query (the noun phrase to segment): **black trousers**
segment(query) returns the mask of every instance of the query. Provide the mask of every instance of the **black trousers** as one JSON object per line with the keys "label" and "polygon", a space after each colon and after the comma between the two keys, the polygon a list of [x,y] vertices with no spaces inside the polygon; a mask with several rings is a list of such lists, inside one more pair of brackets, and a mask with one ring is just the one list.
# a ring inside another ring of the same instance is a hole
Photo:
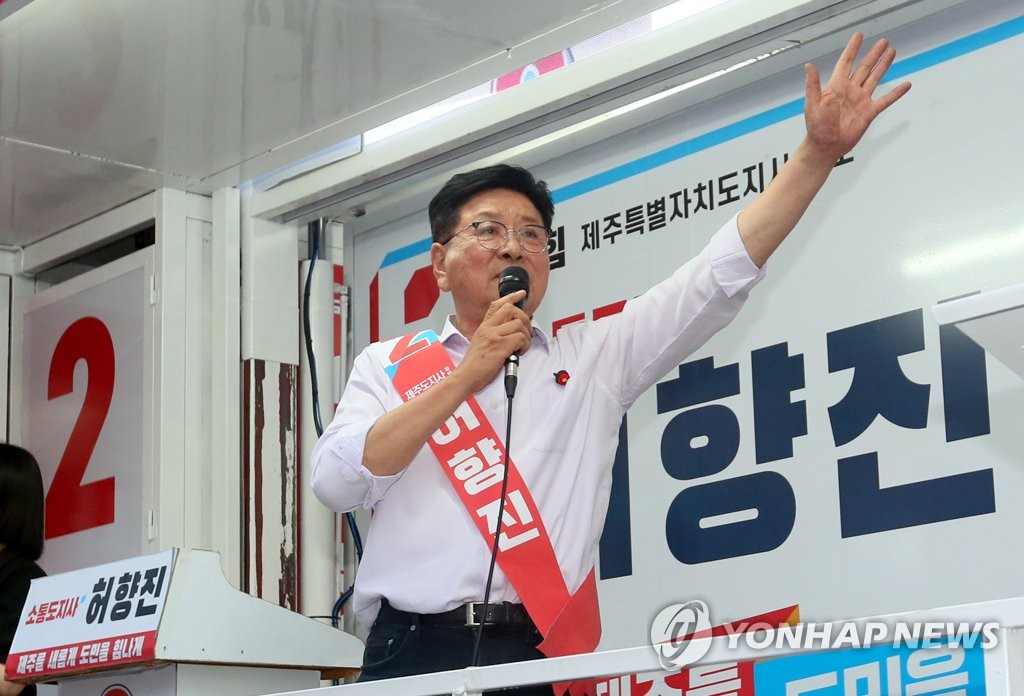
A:
{"label": "black trousers", "polygon": [[[440,625],[421,622],[390,623],[378,621],[373,626],[367,638],[361,674],[358,681],[369,681],[466,668],[471,664],[476,627]],[[540,659],[545,657],[536,647],[542,640],[540,633],[531,625],[489,625],[484,626],[481,642],[479,664],[486,665]],[[553,690],[550,685],[534,685],[514,689],[486,692],[495,696],[552,696]]]}

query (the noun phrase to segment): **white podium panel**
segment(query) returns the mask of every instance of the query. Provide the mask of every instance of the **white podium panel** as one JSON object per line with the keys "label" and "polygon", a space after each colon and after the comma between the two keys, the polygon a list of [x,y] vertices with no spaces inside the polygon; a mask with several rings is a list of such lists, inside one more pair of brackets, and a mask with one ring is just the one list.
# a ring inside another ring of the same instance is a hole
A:
{"label": "white podium panel", "polygon": [[107,693],[107,687],[128,684],[124,680],[139,680],[146,688],[133,693],[162,694],[256,694],[318,686],[320,680],[351,674],[361,665],[363,645],[356,637],[234,589],[223,575],[218,554],[207,551],[177,549],[34,580],[6,664],[7,679],[23,682],[60,681],[62,696],[69,684],[88,678],[88,693]]}
{"label": "white podium panel", "polygon": [[318,675],[312,671],[264,668],[238,667],[227,669],[209,665],[167,664],[151,669],[136,668],[82,677],[63,682],[60,687],[60,696],[195,696],[255,696],[273,690],[315,689],[320,684]]}

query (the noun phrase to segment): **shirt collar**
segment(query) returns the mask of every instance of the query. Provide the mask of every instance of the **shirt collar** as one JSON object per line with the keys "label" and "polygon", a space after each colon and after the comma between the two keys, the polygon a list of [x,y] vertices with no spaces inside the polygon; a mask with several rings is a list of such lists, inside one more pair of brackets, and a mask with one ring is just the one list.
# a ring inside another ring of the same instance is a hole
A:
{"label": "shirt collar", "polygon": [[[455,326],[453,320],[453,315],[449,315],[446,319],[443,329],[439,337],[441,343],[447,345],[450,340],[456,342],[455,344],[468,345],[468,341]],[[540,341],[545,348],[550,348],[550,339],[536,321],[532,321],[532,338]]]}

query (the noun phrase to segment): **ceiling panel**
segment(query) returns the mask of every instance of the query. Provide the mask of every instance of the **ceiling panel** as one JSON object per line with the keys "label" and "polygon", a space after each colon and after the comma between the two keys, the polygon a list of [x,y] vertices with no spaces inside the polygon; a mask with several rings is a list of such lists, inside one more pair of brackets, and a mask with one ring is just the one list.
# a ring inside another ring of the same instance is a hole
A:
{"label": "ceiling panel", "polygon": [[24,247],[76,222],[87,219],[165,185],[174,186],[180,182],[156,172],[143,171],[115,163],[69,156],[65,153],[2,139],[0,146],[0,240],[3,244]]}
{"label": "ceiling panel", "polygon": [[23,245],[74,224],[162,184],[199,191],[233,185],[462,90],[667,4],[667,0],[521,0],[513,5],[464,0],[35,0],[0,23],[0,216],[0,243]]}

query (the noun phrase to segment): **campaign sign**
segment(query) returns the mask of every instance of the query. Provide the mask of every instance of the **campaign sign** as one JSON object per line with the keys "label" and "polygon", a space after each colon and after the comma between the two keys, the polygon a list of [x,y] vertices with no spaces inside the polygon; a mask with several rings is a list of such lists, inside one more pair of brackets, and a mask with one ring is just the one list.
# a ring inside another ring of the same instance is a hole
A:
{"label": "campaign sign", "polygon": [[893,644],[799,655],[760,662],[754,664],[754,683],[757,696],[799,696],[813,691],[816,696],[857,696],[861,694],[883,694],[887,696],[914,696],[942,692],[955,693],[961,696],[983,696],[986,692],[983,646],[979,643],[944,642],[940,644]]}
{"label": "campaign sign", "polygon": [[[830,180],[779,252],[735,321],[634,400],[621,424],[598,560],[604,650],[645,644],[651,619],[669,605],[700,598],[715,615],[741,616],[799,603],[803,614],[823,620],[907,612],[1019,596],[1024,576],[1022,557],[1004,552],[1006,531],[1024,526],[1021,410],[1024,382],[955,326],[936,324],[931,309],[945,300],[1019,284],[1024,263],[1022,168],[1005,153],[1024,151],[1019,96],[991,86],[1012,83],[1024,46],[1024,19],[1019,1],[995,0],[952,9],[885,33],[900,52],[880,93],[909,78],[914,90],[877,120],[864,139],[836,162]],[[766,189],[804,138],[803,72],[798,66],[705,101],[697,90],[686,109],[539,164],[524,161],[550,184],[556,206],[547,291],[533,320],[551,336],[573,321],[600,321],[698,255],[714,233]],[[354,346],[441,326],[454,304],[430,276],[427,215],[421,212],[356,234],[353,241]],[[827,71],[836,58],[809,44],[801,57]],[[976,104],[984,104],[984,137],[956,137],[979,117]],[[590,379],[586,366],[565,365],[570,381]],[[523,355],[520,372],[532,369],[530,355]]]}
{"label": "campaign sign", "polygon": [[660,671],[609,677],[595,681],[595,696],[755,696],[753,661],[693,665],[675,672]]}
{"label": "campaign sign", "polygon": [[147,420],[152,398],[152,386],[146,364],[154,358],[146,337],[151,334],[153,307],[149,302],[152,252],[144,250],[32,295],[23,302],[20,424],[22,443],[38,460],[46,493],[45,518],[45,551],[40,565],[52,574],[113,561],[151,551],[147,541],[146,488],[143,483],[153,466],[146,444],[151,427]]}
{"label": "campaign sign", "polygon": [[174,549],[158,553],[129,559],[34,580],[21,616],[6,667],[7,678],[13,680],[33,680],[80,673],[152,660],[155,655],[155,639],[168,591],[175,554]]}

